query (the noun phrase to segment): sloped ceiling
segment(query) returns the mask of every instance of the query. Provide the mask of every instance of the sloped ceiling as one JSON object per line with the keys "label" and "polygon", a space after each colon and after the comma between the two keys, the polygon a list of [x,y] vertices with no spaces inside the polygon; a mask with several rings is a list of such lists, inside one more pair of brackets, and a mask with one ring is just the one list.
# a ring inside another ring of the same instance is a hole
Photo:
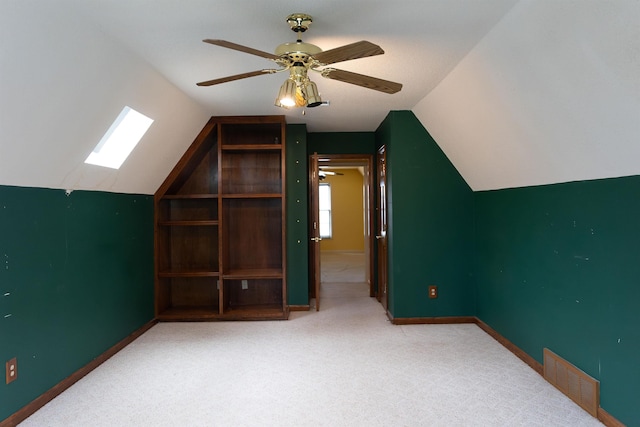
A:
{"label": "sloped ceiling", "polygon": [[[130,193],[153,194],[156,189],[207,120],[206,110],[188,97],[145,61],[109,37],[94,29],[94,25],[70,14],[54,2],[16,1],[0,1],[0,184],[65,189],[83,189]],[[154,119],[154,123],[120,170],[116,170],[84,164],[86,158],[126,104]]]}
{"label": "sloped ceiling", "polygon": [[[413,110],[474,190],[480,190],[636,174],[640,173],[640,155],[639,4],[636,0],[519,0],[342,1],[334,0],[211,1],[87,0],[5,0],[0,3],[0,184],[152,194],[211,115],[286,114],[288,123],[306,123],[310,132],[374,131],[390,110]],[[205,38],[220,38],[270,52],[280,43],[295,40],[284,18],[292,12],[310,13],[315,20],[303,40],[328,49],[363,39],[382,45],[385,55],[340,63],[336,67],[403,83],[402,92],[389,95],[319,77],[315,78],[322,96],[331,106],[305,110],[282,110],[272,105],[284,75],[267,75],[206,88],[196,87],[195,82],[270,67],[268,60],[200,42]],[[156,120],[135,151],[118,171],[83,164],[84,160],[125,104]]]}
{"label": "sloped ceiling", "polygon": [[640,2],[623,0],[609,1],[524,1],[519,2],[439,84],[412,109],[474,190],[484,190],[633,175],[640,174]]}

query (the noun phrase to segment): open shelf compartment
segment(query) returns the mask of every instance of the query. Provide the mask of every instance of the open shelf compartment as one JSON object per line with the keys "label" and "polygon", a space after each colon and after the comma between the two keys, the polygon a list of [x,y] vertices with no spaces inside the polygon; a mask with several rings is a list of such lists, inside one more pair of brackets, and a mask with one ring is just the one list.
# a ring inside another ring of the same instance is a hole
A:
{"label": "open shelf compartment", "polygon": [[223,308],[224,314],[241,318],[262,318],[266,316],[281,318],[286,317],[283,301],[283,288],[281,279],[223,279],[224,287],[224,304]]}
{"label": "open shelf compartment", "polygon": [[185,225],[175,225],[168,227],[160,227],[157,232],[158,246],[163,249],[157,252],[158,273],[201,272],[219,272],[219,231],[216,225],[209,226],[199,225],[195,226]]}
{"label": "open shelf compartment", "polygon": [[164,320],[192,320],[196,317],[201,319],[214,318],[219,315],[219,278],[215,277],[172,277],[168,278],[159,278],[159,286],[156,304],[156,309],[158,318]]}
{"label": "open shelf compartment", "polygon": [[222,237],[223,273],[239,270],[261,270],[282,271],[283,267],[282,218],[282,199],[223,199],[223,215],[224,219]]}
{"label": "open shelf compartment", "polygon": [[281,164],[282,160],[280,151],[224,151],[222,158],[222,194],[248,194],[271,193],[282,193],[282,171]]}
{"label": "open shelf compartment", "polygon": [[218,221],[218,198],[214,195],[198,195],[201,197],[169,197],[161,199],[158,204],[157,217],[160,225],[170,225],[171,222],[181,222]]}
{"label": "open shelf compartment", "polygon": [[171,174],[172,179],[168,186],[163,187],[167,189],[162,196],[181,195],[204,194],[216,194],[218,191],[218,154],[217,131],[213,128],[200,143],[190,148],[190,155],[182,159]]}
{"label": "open shelf compartment", "polygon": [[276,121],[270,120],[263,123],[223,123],[221,126],[221,139],[223,142],[223,146],[238,145],[281,145],[283,141],[282,128],[282,123],[280,120]]}

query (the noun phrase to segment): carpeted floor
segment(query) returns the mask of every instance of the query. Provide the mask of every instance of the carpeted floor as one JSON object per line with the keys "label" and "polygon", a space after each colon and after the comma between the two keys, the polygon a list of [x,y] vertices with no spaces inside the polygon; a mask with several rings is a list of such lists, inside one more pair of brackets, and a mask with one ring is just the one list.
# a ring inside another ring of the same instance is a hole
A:
{"label": "carpeted floor", "polygon": [[365,281],[365,255],[363,252],[337,251],[325,251],[321,253],[321,283],[350,283],[357,282],[361,283]]}
{"label": "carpeted floor", "polygon": [[475,325],[391,325],[376,299],[368,297],[367,285],[360,282],[327,282],[322,285],[323,304],[321,311],[293,312],[289,321],[197,323],[160,323],[25,421],[22,426],[399,426],[597,426],[601,424],[546,382],[536,373]]}

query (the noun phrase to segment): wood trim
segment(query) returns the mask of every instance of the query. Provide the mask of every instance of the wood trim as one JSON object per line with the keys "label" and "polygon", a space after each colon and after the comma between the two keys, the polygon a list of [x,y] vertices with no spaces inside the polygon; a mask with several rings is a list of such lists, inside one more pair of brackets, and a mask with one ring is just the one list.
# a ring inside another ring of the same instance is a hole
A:
{"label": "wood trim", "polygon": [[6,427],[15,426],[23,421],[74,384],[99,366],[143,334],[158,322],[154,319],[132,333],[94,359],[86,365],[79,369],[44,393],[22,408],[4,420],[0,422],[0,427]]}
{"label": "wood trim", "polygon": [[472,323],[476,324],[489,335],[522,360],[539,374],[543,376],[543,368],[541,364],[522,350],[505,338],[492,328],[477,317],[471,316],[447,317],[427,317],[405,318],[394,318],[389,316],[392,323],[396,325],[427,324],[457,324]]}
{"label": "wood trim", "polygon": [[387,309],[388,310],[385,310],[386,315],[389,321],[393,324],[395,324],[394,321],[394,317],[392,313]]}
{"label": "wood trim", "polygon": [[605,426],[610,427],[625,427],[625,425],[611,415],[601,407],[599,407],[598,410],[598,417],[597,417]]}
{"label": "wood trim", "polygon": [[[374,287],[374,278],[376,274],[375,246],[377,241],[375,237],[376,232],[375,227],[375,219],[376,201],[375,197],[376,181],[376,160],[374,154],[361,153],[357,154],[333,154],[313,153],[323,160],[317,164],[329,163],[333,166],[343,166],[364,167],[366,173],[363,179],[363,191],[366,191],[366,196],[368,204],[364,207],[367,217],[365,235],[366,242],[365,247],[365,254],[367,261],[365,268],[368,270],[364,276],[368,278],[369,294],[371,297],[375,297],[376,293]],[[312,184],[310,176],[308,184]]]}
{"label": "wood trim", "polygon": [[213,132],[218,132],[217,126],[218,124],[212,116],[204,127],[199,133],[186,151],[154,194],[154,201],[156,205],[159,201],[183,172],[193,157],[200,157],[195,153],[201,153],[207,150],[207,147],[205,143]]}
{"label": "wood trim", "polygon": [[483,330],[519,358],[528,365],[535,371],[542,376],[543,374],[543,365],[536,360],[500,334],[484,322],[476,317],[476,324]]}
{"label": "wood trim", "polygon": [[285,314],[285,319],[288,319],[290,311],[287,302],[288,296],[287,273],[287,205],[286,201],[287,189],[287,177],[286,130],[286,121],[284,116],[280,116],[281,125],[280,132],[281,149],[280,153],[281,161],[280,167],[281,171],[281,221],[281,246],[282,250],[281,263],[281,267],[283,274],[282,279],[282,299],[281,306]]}
{"label": "wood trim", "polygon": [[306,305],[289,305],[289,311],[310,311],[310,305],[308,304]]}
{"label": "wood trim", "polygon": [[[157,323],[155,318],[116,344],[92,361],[25,406],[17,412],[0,422],[0,427],[11,427],[19,424],[82,378],[132,342]],[[542,376],[544,371],[542,365],[477,317],[441,317],[419,318],[402,318],[394,319],[391,314],[387,312],[388,319],[395,325],[428,324],[452,324],[475,323],[483,330]],[[599,407],[597,417],[606,427],[624,427],[626,426],[601,407]],[[310,311],[310,305],[288,305],[290,311]]]}
{"label": "wood trim", "polygon": [[283,146],[282,144],[221,144],[222,151],[244,151],[248,150],[253,151],[261,151],[282,150]]}
{"label": "wood trim", "polygon": [[[488,325],[478,318],[475,318],[477,325],[497,341],[522,360],[539,374],[544,377],[544,370],[543,365],[538,362],[514,344],[512,343]],[[625,427],[625,425],[618,420],[603,409],[604,408],[599,407],[597,413],[597,419],[599,420],[608,427]]]}
{"label": "wood trim", "polygon": [[392,323],[396,325],[426,324],[454,324],[473,323],[477,323],[477,318],[470,316],[461,316],[457,317],[430,317],[408,318],[391,318]]}
{"label": "wood trim", "polygon": [[[543,365],[500,334],[483,321],[476,317],[438,317],[416,318],[396,318],[395,320],[391,314],[387,312],[389,319],[393,324],[398,325],[425,324],[443,324],[474,323],[516,356],[519,358],[544,378],[544,370]],[[598,407],[597,419],[603,423],[606,427],[624,427],[626,426],[601,407]]]}

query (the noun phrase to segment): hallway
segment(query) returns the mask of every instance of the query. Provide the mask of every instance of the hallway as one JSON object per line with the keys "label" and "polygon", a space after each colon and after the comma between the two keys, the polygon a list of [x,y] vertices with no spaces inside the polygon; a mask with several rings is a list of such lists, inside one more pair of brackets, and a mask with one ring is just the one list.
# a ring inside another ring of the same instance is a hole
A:
{"label": "hallway", "polygon": [[365,254],[361,252],[325,251],[321,253],[321,299],[331,299],[366,297],[369,298],[369,289],[368,284],[365,280]]}

